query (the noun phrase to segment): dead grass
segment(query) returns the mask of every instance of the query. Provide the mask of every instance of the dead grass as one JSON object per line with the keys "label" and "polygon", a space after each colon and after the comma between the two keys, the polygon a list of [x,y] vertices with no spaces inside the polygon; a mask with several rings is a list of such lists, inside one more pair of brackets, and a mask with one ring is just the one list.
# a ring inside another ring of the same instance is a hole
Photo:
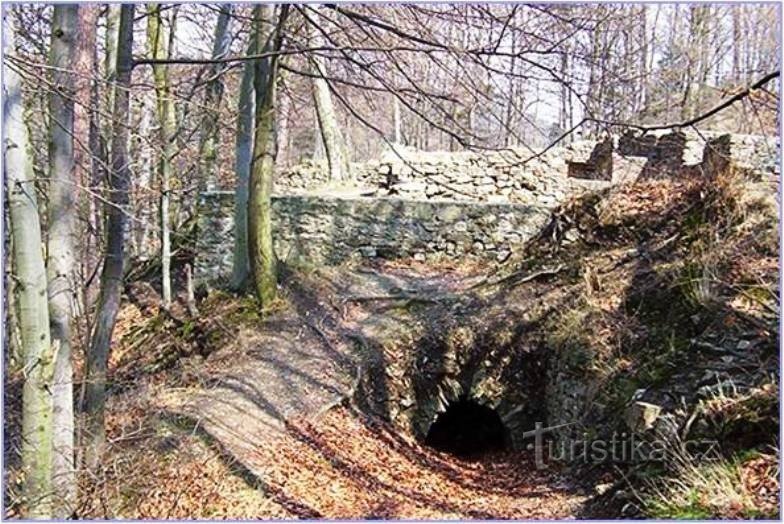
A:
{"label": "dead grass", "polygon": [[755,453],[747,457],[700,459],[684,454],[679,455],[672,474],[662,482],[653,483],[651,491],[642,501],[647,512],[652,518],[669,519],[777,519],[781,511],[778,504],[779,478],[778,451],[766,454]]}

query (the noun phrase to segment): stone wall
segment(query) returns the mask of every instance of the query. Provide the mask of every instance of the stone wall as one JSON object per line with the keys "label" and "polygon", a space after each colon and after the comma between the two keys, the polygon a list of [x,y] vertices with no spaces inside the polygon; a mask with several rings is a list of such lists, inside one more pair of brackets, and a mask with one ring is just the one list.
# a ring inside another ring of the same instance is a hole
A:
{"label": "stone wall", "polygon": [[710,132],[680,131],[662,131],[644,134],[633,132],[627,132],[618,139],[616,150],[620,156],[643,158],[645,162],[638,176],[653,178],[670,175],[682,169],[692,169],[704,166],[710,170],[716,167],[715,163],[721,156],[723,166],[732,163],[738,167],[765,174],[776,174],[779,169],[779,145],[775,137]]}
{"label": "stone wall", "polygon": [[[407,200],[395,198],[378,198],[290,195],[274,197],[273,202],[274,243],[278,257],[284,261],[334,265],[351,259],[412,257],[419,260],[472,257],[495,261],[504,259],[542,229],[549,220],[550,208],[545,206],[470,202],[442,202]],[[233,194],[229,192],[212,192],[203,195],[203,218],[199,224],[196,266],[196,279],[201,282],[219,280],[231,273],[233,237]]]}
{"label": "stone wall", "polygon": [[[354,193],[369,196],[393,196],[416,200],[446,200],[500,202],[548,205],[562,199],[568,194],[644,177],[653,178],[673,175],[681,170],[698,168],[718,143],[728,160],[743,168],[770,173],[777,172],[779,163],[778,144],[775,137],[680,130],[665,130],[645,133],[631,131],[615,137],[604,137],[600,140],[581,140],[553,148],[537,156],[527,149],[514,147],[502,151],[470,152],[419,151],[399,145],[387,151],[380,159],[353,164]],[[278,174],[276,186],[280,194],[304,194],[330,187],[326,166],[317,162],[307,162]]]}
{"label": "stone wall", "polygon": [[[383,197],[392,196],[411,200],[466,201],[551,205],[576,191],[607,186],[606,182],[587,180],[573,180],[568,177],[568,162],[572,159],[587,162],[597,142],[584,141],[569,147],[556,149],[538,158],[530,159],[532,152],[518,148],[483,153],[469,152],[420,151],[401,146],[389,150],[379,159],[353,164],[354,193],[368,196]],[[276,180],[276,191],[280,194],[302,194],[334,189],[327,179],[326,166],[313,162],[309,162],[280,173]]]}
{"label": "stone wall", "polygon": [[[277,253],[281,259],[307,261],[320,264],[336,264],[355,257],[412,257],[422,260],[438,257],[457,258],[467,256],[501,260],[543,227],[551,210],[570,197],[590,189],[605,188],[618,183],[648,177],[676,176],[685,169],[717,170],[730,163],[760,172],[775,173],[778,169],[778,143],[774,137],[667,131],[647,134],[631,133],[601,141],[581,140],[562,147],[556,147],[532,159],[531,152],[516,148],[491,152],[422,152],[397,145],[378,160],[353,165],[353,183],[329,183],[325,166],[311,162],[278,173],[273,204]],[[233,194],[211,193],[203,196],[205,206],[199,227],[199,250],[196,264],[197,278],[212,278],[227,274],[231,268],[233,228]]]}

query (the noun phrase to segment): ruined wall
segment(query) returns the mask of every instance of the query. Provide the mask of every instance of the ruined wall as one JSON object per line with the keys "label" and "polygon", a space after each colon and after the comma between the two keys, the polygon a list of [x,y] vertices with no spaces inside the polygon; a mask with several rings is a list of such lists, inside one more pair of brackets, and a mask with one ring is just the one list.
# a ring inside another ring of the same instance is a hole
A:
{"label": "ruined wall", "polygon": [[[276,196],[273,203],[277,253],[281,259],[333,265],[352,258],[372,257],[420,259],[473,257],[501,261],[544,226],[551,210],[575,194],[641,178],[676,176],[686,168],[714,172],[730,163],[763,173],[778,172],[778,142],[772,137],[670,131],[648,134],[628,133],[618,139],[580,140],[532,158],[531,152],[513,148],[494,152],[421,152],[397,145],[380,159],[353,165],[353,184],[334,185],[327,180],[327,169],[317,163],[307,163],[279,173],[276,179]],[[201,218],[196,266],[197,278],[215,279],[230,272],[233,235],[233,194],[211,193],[203,196],[205,208]]]}
{"label": "ruined wall", "polygon": [[[393,198],[350,198],[296,195],[274,197],[273,202],[274,239],[276,252],[280,260],[318,264],[337,264],[351,259],[412,257],[419,260],[472,257],[495,261],[504,259],[542,229],[549,220],[550,208],[544,206],[471,202],[441,202],[406,200]],[[199,224],[196,266],[196,276],[199,281],[219,279],[231,272],[233,236],[233,194],[228,191],[203,194],[203,217]]]}
{"label": "ruined wall", "polygon": [[775,137],[766,136],[687,131],[662,131],[644,134],[629,131],[618,139],[616,151],[620,156],[643,158],[645,162],[637,176],[652,178],[672,175],[682,169],[695,169],[703,168],[708,172],[731,163],[742,169],[746,169],[762,174],[776,174],[779,168],[779,144]]}
{"label": "ruined wall", "polygon": [[[555,149],[539,158],[531,159],[532,152],[516,148],[500,151],[480,153],[466,151],[460,152],[420,151],[400,146],[388,151],[379,159],[352,165],[357,194],[381,197],[392,196],[413,200],[468,201],[551,205],[576,191],[608,186],[607,181],[575,180],[568,178],[568,163],[573,160],[587,162],[596,144],[594,141],[582,141],[572,146]],[[310,162],[280,173],[276,181],[277,191],[281,194],[301,194],[330,187],[325,166]]]}
{"label": "ruined wall", "polygon": [[[718,152],[740,167],[764,173],[774,173],[778,171],[779,147],[775,137],[680,130],[664,130],[642,134],[634,130],[615,137],[604,137],[599,140],[579,140],[553,148],[534,158],[533,152],[516,146],[502,151],[472,152],[419,151],[403,146],[394,146],[379,159],[353,164],[354,192],[370,196],[393,196],[415,200],[448,200],[548,204],[563,199],[567,194],[637,179],[671,176],[683,169],[693,169],[705,164],[707,154]],[[277,177],[276,186],[280,194],[302,194],[330,187],[326,166],[315,162],[307,162],[282,172]]]}

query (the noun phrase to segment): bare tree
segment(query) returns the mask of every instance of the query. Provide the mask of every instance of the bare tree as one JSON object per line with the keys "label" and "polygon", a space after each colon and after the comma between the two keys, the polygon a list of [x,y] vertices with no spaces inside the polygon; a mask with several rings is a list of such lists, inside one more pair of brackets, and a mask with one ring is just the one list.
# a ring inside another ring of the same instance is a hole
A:
{"label": "bare tree", "polygon": [[[6,62],[4,66],[3,104],[4,163],[14,256],[18,310],[25,375],[22,403],[22,467],[25,472],[24,491],[26,506],[25,518],[52,518],[52,499],[53,403],[51,388],[57,351],[51,342],[47,296],[47,283],[37,202],[31,160],[28,155],[29,139],[23,113],[21,78],[17,71]],[[15,30],[8,15],[3,12],[3,46],[6,57],[13,54]]]}
{"label": "bare tree", "polygon": [[[77,175],[74,150],[75,123],[74,118],[74,100],[77,77],[74,73],[76,63],[77,41],[80,31],[90,29],[82,26],[78,5],[59,5],[54,8],[52,23],[52,40],[50,50],[50,63],[53,73],[49,105],[50,121],[47,258],[48,289],[52,344],[57,348],[52,393],[53,399],[54,451],[53,462],[54,488],[58,494],[54,514],[59,518],[65,518],[73,512],[76,493],[76,482],[74,464],[73,370],[71,340],[71,324],[76,296],[76,239],[77,189],[81,182]],[[81,112],[80,131],[85,132],[84,116]]]}
{"label": "bare tree", "polygon": [[87,456],[88,465],[93,468],[97,466],[105,444],[104,418],[106,386],[106,375],[111,338],[120,304],[124,263],[126,218],[130,177],[128,162],[128,146],[129,130],[128,119],[130,104],[129,88],[132,68],[132,57],[134,4],[122,4],[119,25],[113,119],[111,166],[109,177],[110,199],[106,206],[107,224],[107,240],[101,279],[101,287],[97,310],[97,315],[87,356],[85,407],[88,419],[86,428],[89,448]]}
{"label": "bare tree", "polygon": [[[338,123],[328,83],[325,79],[328,75],[325,60],[317,53],[313,53],[310,58],[314,72],[313,85],[313,96],[315,109],[329,170],[329,178],[334,181],[347,179],[350,175],[350,165],[345,146],[345,142]],[[313,31],[311,42],[312,46],[317,48],[323,46],[323,40],[319,31]]]}
{"label": "bare tree", "polygon": [[[248,256],[248,205],[249,185],[253,148],[253,132],[255,107],[254,92],[254,84],[255,64],[251,60],[245,63],[238,100],[238,121],[236,133],[235,154],[235,172],[236,180],[234,226],[234,232],[235,238],[231,287],[235,289],[241,289],[247,282],[250,269],[250,264]],[[252,35],[248,51],[250,55],[255,54],[256,44]]]}
{"label": "bare tree", "polygon": [[[175,146],[174,139],[176,127],[175,110],[171,92],[168,71],[166,67],[158,64],[153,64],[153,73],[155,85],[161,152],[159,160],[160,186],[160,217],[162,302],[164,308],[169,308],[171,304],[171,245],[170,222],[170,190],[172,174],[172,162]],[[161,18],[161,9],[160,4],[151,4],[148,8],[148,46],[150,54],[153,58],[160,59],[167,57],[167,41]],[[174,36],[172,27],[168,40],[170,43]]]}
{"label": "bare tree", "polygon": [[[218,184],[216,169],[218,130],[218,107],[222,101],[224,88],[222,75],[226,65],[219,61],[213,63],[210,72],[209,80],[207,84],[204,103],[205,109],[202,124],[202,130],[200,150],[200,159],[202,163],[200,175],[205,182],[208,189],[214,189]],[[218,60],[228,55],[231,39],[231,32],[232,8],[231,4],[221,4],[213,41],[212,59]]]}
{"label": "bare tree", "polygon": [[256,48],[263,53],[272,54],[255,62],[254,80],[255,98],[255,130],[248,207],[248,233],[250,252],[250,260],[257,296],[264,307],[268,307],[277,295],[277,267],[273,244],[271,197],[272,193],[276,150],[275,139],[275,101],[278,77],[279,52],[282,46],[282,28],[288,15],[288,5],[276,6],[265,4],[254,7],[254,19]]}

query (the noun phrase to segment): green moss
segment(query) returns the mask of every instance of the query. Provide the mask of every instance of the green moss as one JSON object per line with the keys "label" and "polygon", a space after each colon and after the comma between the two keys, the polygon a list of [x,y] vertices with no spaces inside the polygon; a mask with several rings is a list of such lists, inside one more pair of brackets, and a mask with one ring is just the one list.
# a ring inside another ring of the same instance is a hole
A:
{"label": "green moss", "polygon": [[561,353],[561,359],[566,368],[572,370],[583,370],[589,367],[593,360],[595,355],[593,349],[588,346],[577,343],[573,343],[563,347]]}
{"label": "green moss", "polygon": [[249,295],[233,299],[237,302],[236,308],[229,314],[229,320],[231,323],[244,324],[255,324],[261,321],[263,318],[262,310],[255,298]]}
{"label": "green moss", "polygon": [[657,519],[691,520],[708,519],[715,517],[709,508],[705,508],[700,502],[700,494],[694,489],[689,492],[688,497],[689,502],[685,505],[680,505],[673,502],[658,501],[654,502],[650,502],[647,506],[647,512],[649,517]]}
{"label": "green moss", "polygon": [[639,381],[633,376],[624,375],[622,376],[617,376],[606,385],[602,390],[602,394],[610,412],[617,413],[621,412],[635,392],[641,387]]}
{"label": "green moss", "polygon": [[187,319],[182,325],[179,330],[179,336],[184,339],[189,338],[193,333],[195,329],[195,322],[191,319]]}

